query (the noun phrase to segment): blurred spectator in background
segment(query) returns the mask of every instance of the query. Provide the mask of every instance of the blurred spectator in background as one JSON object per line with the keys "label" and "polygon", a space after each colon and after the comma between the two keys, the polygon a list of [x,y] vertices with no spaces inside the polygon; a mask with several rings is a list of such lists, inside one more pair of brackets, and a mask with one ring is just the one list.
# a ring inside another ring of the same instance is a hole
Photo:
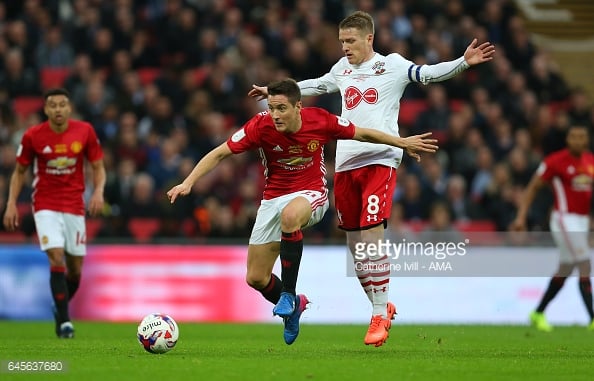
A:
{"label": "blurred spectator in background", "polygon": [[4,70],[0,74],[0,88],[4,89],[12,99],[19,96],[37,96],[40,94],[39,79],[38,75],[33,68],[25,66],[25,62],[22,50],[18,48],[13,48],[8,51],[4,57]]}
{"label": "blurred spectator in background", "polygon": [[[342,55],[336,32],[337,23],[356,8],[371,13],[376,25],[376,50],[385,53],[397,52],[421,65],[461,56],[473,37],[498,44],[498,51],[491,63],[473,68],[446,82],[428,87],[413,85],[407,87],[401,107],[401,134],[410,135],[417,129],[439,132],[441,150],[435,161],[401,167],[396,199],[402,201],[403,221],[428,219],[430,203],[445,196],[443,183],[451,176],[461,175],[467,185],[464,192],[469,208],[483,210],[482,218],[493,221],[499,229],[506,229],[516,207],[518,190],[526,181],[525,175],[545,155],[563,148],[568,124],[584,124],[594,133],[594,103],[585,89],[569,85],[549,52],[536,46],[511,0],[467,1],[463,0],[415,2],[401,0],[345,2],[235,2],[231,7],[226,1],[124,1],[110,2],[75,0],[68,2],[54,1],[0,2],[0,154],[4,159],[14,152],[27,126],[41,122],[35,100],[43,89],[41,69],[63,67],[67,77],[62,85],[70,91],[75,115],[92,121],[114,163],[106,191],[115,206],[121,204],[131,190],[131,178],[143,171],[155,182],[153,200],[158,200],[160,184],[180,175],[187,159],[195,161],[223,141],[254,114],[265,109],[267,104],[245,97],[251,83],[266,83],[283,77],[310,78],[326,73]],[[230,208],[239,234],[249,225],[259,199],[250,195],[262,192],[258,155],[246,155],[230,175],[223,166],[212,178],[225,195],[218,203]],[[176,229],[189,236],[208,237],[211,215],[220,209],[207,210],[205,202],[211,194],[204,190],[192,193],[185,216],[192,222],[181,226],[172,224],[162,232]],[[550,194],[541,193],[534,202],[532,228],[546,227]],[[339,114],[341,106],[340,96],[327,95],[304,100],[310,105],[318,105]],[[341,239],[331,221],[321,221],[311,239]],[[335,144],[325,147],[329,178],[333,172]],[[173,158],[162,160],[172,144],[177,145]]]}
{"label": "blurred spectator in background", "polygon": [[447,203],[438,201],[430,205],[428,223],[424,230],[418,234],[418,238],[420,242],[425,242],[442,243],[440,242],[455,243],[462,242],[463,237],[459,230],[455,228],[453,223],[452,212]]}
{"label": "blurred spectator in background", "polygon": [[36,59],[36,63],[39,68],[52,67],[66,67],[71,66],[74,60],[74,54],[71,47],[63,41],[61,30],[58,26],[53,26],[45,33],[43,41],[37,46],[35,55]]}
{"label": "blurred spectator in background", "polygon": [[156,201],[157,200],[155,192],[155,181],[150,175],[144,172],[140,172],[135,175],[132,181],[132,185],[129,196],[123,200],[120,206],[122,215],[127,218],[156,218],[160,217],[162,211],[159,205]]}

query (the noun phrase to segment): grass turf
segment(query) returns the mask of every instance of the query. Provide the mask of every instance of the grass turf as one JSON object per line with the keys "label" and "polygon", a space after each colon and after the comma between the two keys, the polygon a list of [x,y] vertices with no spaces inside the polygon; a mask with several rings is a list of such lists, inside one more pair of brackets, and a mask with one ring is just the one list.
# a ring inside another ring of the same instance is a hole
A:
{"label": "grass turf", "polygon": [[[372,380],[389,379],[398,380],[590,380],[593,374],[591,361],[594,356],[594,332],[589,332],[583,327],[556,327],[552,333],[540,333],[528,327],[512,326],[431,326],[393,325],[389,341],[381,348],[365,347],[362,342],[366,327],[353,325],[302,325],[300,337],[292,346],[285,345],[282,338],[282,325],[214,324],[180,323],[180,340],[172,351],[163,355],[153,355],[145,352],[135,340],[135,324],[76,322],[76,339],[60,340],[53,336],[53,322],[22,322],[0,321],[0,360],[3,364],[0,379],[79,380],[151,380],[156,379],[179,380]],[[6,372],[6,360],[65,361],[69,369],[59,373]]]}

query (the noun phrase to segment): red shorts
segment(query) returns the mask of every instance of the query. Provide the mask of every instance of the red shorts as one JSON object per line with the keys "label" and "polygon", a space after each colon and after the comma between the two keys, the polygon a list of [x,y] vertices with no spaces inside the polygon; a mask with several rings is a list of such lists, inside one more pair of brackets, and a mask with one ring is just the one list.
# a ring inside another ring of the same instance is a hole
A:
{"label": "red shorts", "polygon": [[383,223],[390,217],[392,205],[392,199],[396,184],[396,168],[380,165],[372,165],[342,172],[336,172],[334,179],[334,191],[335,201],[339,222],[339,228],[350,231],[368,229]]}

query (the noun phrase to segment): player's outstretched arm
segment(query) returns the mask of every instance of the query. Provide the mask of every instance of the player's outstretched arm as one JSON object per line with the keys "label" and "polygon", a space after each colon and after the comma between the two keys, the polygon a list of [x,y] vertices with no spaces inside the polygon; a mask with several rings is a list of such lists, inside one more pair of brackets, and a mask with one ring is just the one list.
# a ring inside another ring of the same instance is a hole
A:
{"label": "player's outstretched arm", "polygon": [[365,128],[356,127],[353,139],[359,141],[389,145],[402,148],[407,152],[407,154],[419,161],[420,161],[420,157],[419,152],[426,152],[433,153],[435,152],[440,148],[436,145],[438,140],[429,137],[433,134],[429,132],[423,134],[406,137],[404,138],[390,135],[377,130]]}
{"label": "player's outstretched arm", "polygon": [[464,54],[464,58],[467,63],[471,66],[486,62],[492,60],[495,52],[495,47],[489,42],[485,42],[477,46],[478,40],[475,38],[469,45],[466,50]]}
{"label": "player's outstretched arm", "polygon": [[169,200],[173,204],[178,196],[185,196],[189,194],[195,182],[201,178],[217,166],[219,162],[233,154],[226,142],[218,146],[203,157],[196,165],[192,171],[181,184],[179,184],[171,188],[167,193]]}
{"label": "player's outstretched arm", "polygon": [[19,218],[17,206],[17,200],[24,184],[26,171],[28,167],[21,164],[17,163],[14,171],[10,179],[8,199],[7,200],[6,209],[3,220],[4,225],[7,231],[15,231],[19,225]]}
{"label": "player's outstretched arm", "polygon": [[523,193],[521,201],[517,211],[516,217],[510,225],[510,230],[515,231],[522,231],[526,230],[526,221],[528,210],[534,199],[538,190],[545,184],[538,174],[535,174],[532,178],[530,182]]}
{"label": "player's outstretched arm", "polygon": [[476,37],[468,46],[463,56],[451,61],[446,61],[430,65],[418,65],[414,64],[409,67],[408,73],[410,81],[415,82],[419,82],[425,84],[444,81],[454,77],[471,66],[486,62],[492,60],[495,52],[495,47],[488,41],[477,46],[478,42]]}
{"label": "player's outstretched arm", "polygon": [[258,100],[262,100],[267,98],[268,94],[268,91],[267,86],[262,86],[252,85],[252,89],[248,92],[248,96],[255,98]]}

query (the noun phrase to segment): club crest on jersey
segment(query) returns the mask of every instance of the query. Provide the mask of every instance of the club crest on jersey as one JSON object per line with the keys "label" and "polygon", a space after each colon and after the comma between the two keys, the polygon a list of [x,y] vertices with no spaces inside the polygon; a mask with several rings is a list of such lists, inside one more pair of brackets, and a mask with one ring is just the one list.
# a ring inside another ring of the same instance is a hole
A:
{"label": "club crest on jersey", "polygon": [[307,145],[307,149],[311,152],[313,152],[317,150],[319,148],[320,144],[318,140],[310,140]]}
{"label": "club crest on jersey", "polygon": [[350,110],[356,107],[363,101],[369,104],[375,104],[378,99],[378,92],[375,88],[371,88],[367,89],[363,92],[357,88],[350,85],[345,91],[344,98],[345,103],[345,107]]}
{"label": "club crest on jersey", "polygon": [[384,69],[385,63],[386,62],[378,61],[377,62],[376,61],[372,67],[372,70],[374,70],[376,75],[377,75],[381,74],[385,72],[385,67]]}
{"label": "club crest on jersey", "polygon": [[70,148],[73,153],[78,154],[82,149],[82,143],[78,141],[76,141],[71,144]]}

